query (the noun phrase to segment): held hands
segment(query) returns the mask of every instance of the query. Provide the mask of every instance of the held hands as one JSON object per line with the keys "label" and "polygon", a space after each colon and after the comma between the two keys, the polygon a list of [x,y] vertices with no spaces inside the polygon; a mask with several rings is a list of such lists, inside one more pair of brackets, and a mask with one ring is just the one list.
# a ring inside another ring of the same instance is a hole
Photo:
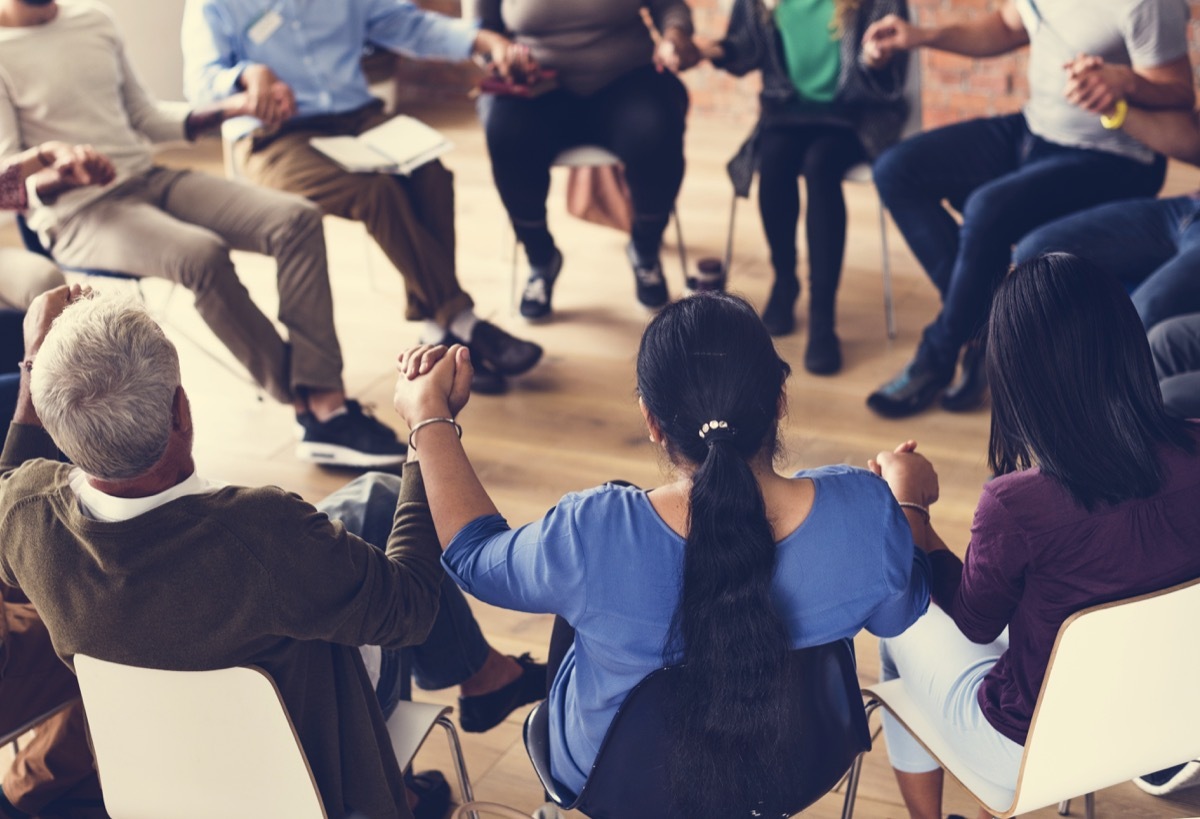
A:
{"label": "held hands", "polygon": [[473,370],[468,349],[461,345],[446,346],[422,344],[405,350],[399,357],[397,367],[399,375],[394,394],[394,407],[410,428],[424,420],[437,417],[456,417],[468,401]]}
{"label": "held hands", "polygon": [[1128,98],[1135,90],[1135,76],[1131,67],[1108,64],[1100,57],[1081,54],[1063,66],[1067,77],[1063,94],[1069,102],[1093,114],[1102,115],[1111,113],[1118,102]]}
{"label": "held hands", "polygon": [[540,69],[528,46],[516,43],[495,32],[481,29],[477,35],[475,46],[475,55],[482,60],[485,68],[494,74],[519,84],[527,82],[538,74]]}
{"label": "held hands", "polygon": [[888,64],[897,52],[910,50],[923,46],[922,30],[912,25],[906,19],[891,13],[871,24],[864,34],[862,45],[862,60],[870,69],[878,69]]}
{"label": "held hands", "polygon": [[926,458],[916,452],[917,442],[912,439],[901,444],[892,452],[880,452],[875,458],[868,461],[868,467],[887,482],[897,501],[916,503],[927,508],[937,501],[939,494],[939,487],[937,474],[932,465]]}
{"label": "held hands", "polygon": [[244,94],[235,94],[226,101],[226,113],[230,116],[251,115],[259,118],[268,129],[276,127],[296,114],[296,104],[294,94],[289,85],[278,78],[268,66],[263,64],[253,64],[245,68],[241,74],[240,81],[245,90]]}
{"label": "held hands", "polygon": [[654,64],[659,72],[668,71],[680,73],[693,67],[701,60],[702,55],[691,35],[676,27],[669,27],[663,32],[656,45],[654,56]]}
{"label": "held hands", "polygon": [[69,304],[82,299],[92,298],[94,294],[90,286],[74,284],[60,286],[37,296],[30,305],[23,320],[23,329],[26,359],[31,359],[37,354],[54,322],[63,312]]}
{"label": "held hands", "polygon": [[116,177],[116,171],[110,160],[89,145],[72,146],[61,142],[47,142],[38,147],[38,158],[46,166],[32,175],[39,194],[43,192],[53,194],[90,185],[106,185]]}

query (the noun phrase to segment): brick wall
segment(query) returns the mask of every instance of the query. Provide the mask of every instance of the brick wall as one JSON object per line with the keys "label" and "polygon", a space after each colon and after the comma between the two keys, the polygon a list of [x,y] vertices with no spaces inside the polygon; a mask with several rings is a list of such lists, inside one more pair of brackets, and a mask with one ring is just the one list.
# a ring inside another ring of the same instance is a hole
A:
{"label": "brick wall", "polygon": [[[1012,112],[1019,109],[1027,90],[1024,53],[988,60],[972,60],[942,53],[926,52],[921,55],[924,127],[933,127],[970,117]],[[737,80],[703,65],[684,76],[691,92],[693,111],[722,114],[740,120],[752,118],[757,110],[758,80],[754,77]],[[473,68],[436,66],[405,61],[401,68],[401,99],[449,98],[461,94],[473,84]],[[928,22],[956,19],[986,13],[999,5],[999,0],[909,0],[917,19]],[[715,38],[722,34],[732,0],[691,0],[698,32]],[[1189,0],[1193,19],[1189,30],[1194,65],[1200,65],[1200,0]],[[420,0],[421,4],[457,16],[460,0]]]}

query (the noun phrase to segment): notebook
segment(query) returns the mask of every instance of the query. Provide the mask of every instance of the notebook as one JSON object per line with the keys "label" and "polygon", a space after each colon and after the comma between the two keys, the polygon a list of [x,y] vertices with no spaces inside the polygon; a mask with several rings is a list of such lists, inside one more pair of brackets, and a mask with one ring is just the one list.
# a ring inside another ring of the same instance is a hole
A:
{"label": "notebook", "polygon": [[357,136],[314,137],[309,141],[313,148],[325,155],[347,171],[355,173],[375,172],[407,175],[417,168],[433,160],[452,149],[455,145],[439,132],[411,116],[399,115]]}

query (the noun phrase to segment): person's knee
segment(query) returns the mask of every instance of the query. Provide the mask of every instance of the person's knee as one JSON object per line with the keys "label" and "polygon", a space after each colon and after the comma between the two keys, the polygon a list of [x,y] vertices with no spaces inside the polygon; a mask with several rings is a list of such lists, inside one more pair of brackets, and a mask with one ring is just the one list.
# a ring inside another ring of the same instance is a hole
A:
{"label": "person's knee", "polygon": [[228,279],[236,279],[228,245],[213,233],[200,237],[193,237],[178,245],[179,253],[176,261],[177,269],[175,277],[182,284],[198,296],[221,285]]}
{"label": "person's knee", "polygon": [[13,309],[26,310],[35,298],[42,293],[65,284],[66,280],[60,268],[51,260],[39,255],[24,252],[10,256],[6,255],[4,261],[3,280],[0,284],[0,303]]}
{"label": "person's knee", "polygon": [[910,149],[905,141],[885,150],[874,162],[872,168],[872,177],[879,196],[884,203],[891,207],[891,202],[899,200],[915,183],[911,178],[910,169],[912,161],[909,157]]}

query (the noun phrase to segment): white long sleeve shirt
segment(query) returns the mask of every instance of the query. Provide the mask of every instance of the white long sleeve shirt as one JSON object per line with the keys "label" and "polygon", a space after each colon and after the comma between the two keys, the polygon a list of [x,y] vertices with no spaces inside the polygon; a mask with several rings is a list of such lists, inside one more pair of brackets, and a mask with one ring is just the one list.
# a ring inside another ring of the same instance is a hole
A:
{"label": "white long sleeve shirt", "polygon": [[73,144],[90,144],[110,158],[118,171],[115,182],[103,188],[87,187],[64,193],[51,205],[30,201],[29,225],[45,233],[121,183],[148,171],[152,165],[150,144],[184,139],[187,106],[155,101],[139,82],[128,60],[115,20],[107,7],[93,0],[62,0],[56,18],[42,25],[0,29],[0,159],[51,139]]}

